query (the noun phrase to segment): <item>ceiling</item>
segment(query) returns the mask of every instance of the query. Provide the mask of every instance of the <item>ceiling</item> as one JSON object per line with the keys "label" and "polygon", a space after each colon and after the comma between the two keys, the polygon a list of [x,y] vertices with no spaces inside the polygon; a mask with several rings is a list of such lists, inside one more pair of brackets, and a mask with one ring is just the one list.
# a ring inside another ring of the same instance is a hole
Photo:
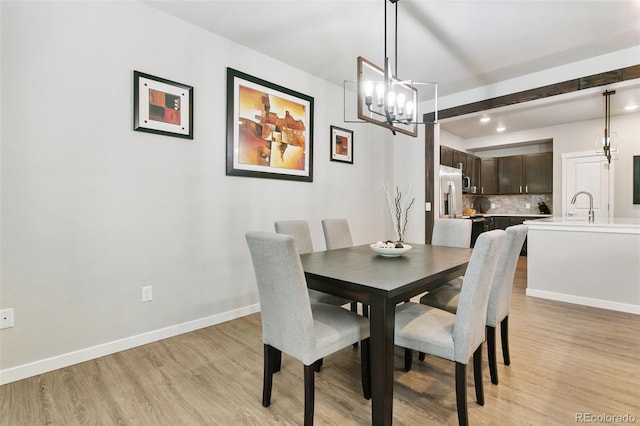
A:
{"label": "ceiling", "polygon": [[[589,0],[555,1],[499,0],[399,0],[398,5],[398,63],[394,68],[399,78],[417,81],[437,81],[440,97],[640,45],[640,0],[593,1]],[[237,0],[147,0],[145,3],[188,22],[340,86],[347,80],[356,80],[356,57],[361,56],[381,65],[384,57],[384,12],[386,3],[389,23],[388,56],[393,59],[393,5],[383,0],[261,0],[257,1]],[[476,116],[441,121],[442,128],[464,138],[484,136],[494,133],[496,125],[502,120],[507,132],[604,117],[604,102],[601,88],[577,94],[557,96],[544,101],[528,102],[521,113],[514,107],[490,111],[501,115],[487,125],[479,126]],[[612,115],[620,113],[629,101],[640,105],[640,84],[624,83],[611,98]]]}

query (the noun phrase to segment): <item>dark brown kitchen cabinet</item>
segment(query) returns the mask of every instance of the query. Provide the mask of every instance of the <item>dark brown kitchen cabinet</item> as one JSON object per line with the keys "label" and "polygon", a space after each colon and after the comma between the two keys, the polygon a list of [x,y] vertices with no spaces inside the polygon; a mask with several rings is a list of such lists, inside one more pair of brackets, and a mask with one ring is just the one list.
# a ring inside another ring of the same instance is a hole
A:
{"label": "dark brown kitchen cabinet", "polygon": [[440,164],[442,165],[449,166],[453,167],[453,152],[454,150],[445,146],[440,146]]}
{"label": "dark brown kitchen cabinet", "polygon": [[480,158],[468,153],[462,152],[446,146],[440,145],[440,164],[443,165],[458,168],[462,165],[463,175],[470,178],[470,185],[476,187],[477,193],[480,193],[481,179],[481,163]]}
{"label": "dark brown kitchen cabinet", "polygon": [[463,152],[455,150],[453,150],[452,158],[453,160],[453,167],[462,169],[465,176],[468,174],[467,161],[467,154]]}
{"label": "dark brown kitchen cabinet", "polygon": [[471,155],[467,155],[467,170],[465,174],[470,178],[470,184],[472,187],[475,186],[479,192],[480,180],[480,159],[477,157]]}
{"label": "dark brown kitchen cabinet", "polygon": [[497,170],[498,180],[498,194],[531,194],[552,193],[553,189],[553,152],[517,156],[503,157],[498,158],[498,166]]}
{"label": "dark brown kitchen cabinet", "polygon": [[524,165],[523,160],[523,156],[511,156],[507,157],[499,157],[497,170],[498,176],[498,194],[517,194],[524,193],[525,189],[523,178],[523,169]]}
{"label": "dark brown kitchen cabinet", "polygon": [[524,193],[553,193],[553,152],[548,153],[534,154],[524,156]]}
{"label": "dark brown kitchen cabinet", "polygon": [[[483,230],[486,231],[497,229],[505,229],[511,226],[519,225],[527,220],[531,220],[540,219],[540,217],[509,216],[491,216],[485,218],[485,224]],[[527,242],[526,238],[521,249],[520,256],[527,256]]]}
{"label": "dark brown kitchen cabinet", "polygon": [[493,195],[498,193],[497,176],[497,160],[494,158],[481,158],[480,161],[480,188],[478,188],[478,193],[485,195]]}

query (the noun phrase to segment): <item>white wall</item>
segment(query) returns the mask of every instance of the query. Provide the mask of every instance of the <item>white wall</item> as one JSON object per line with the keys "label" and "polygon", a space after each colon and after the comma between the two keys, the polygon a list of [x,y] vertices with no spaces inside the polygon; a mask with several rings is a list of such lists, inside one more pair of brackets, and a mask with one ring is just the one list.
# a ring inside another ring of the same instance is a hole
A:
{"label": "white wall", "polygon": [[[389,189],[394,195],[397,187],[402,193],[403,198],[415,197],[415,201],[408,213],[408,220],[403,241],[421,243],[425,243],[425,144],[424,125],[419,125],[417,138],[412,137],[398,133],[393,139],[393,160],[394,164],[393,177],[394,186],[389,185]],[[391,224],[391,215],[387,221]]]}
{"label": "white wall", "polygon": [[[316,249],[325,249],[319,220],[326,217],[348,217],[356,244],[376,240],[389,226],[382,183],[393,179],[393,149],[386,130],[375,126],[342,123],[342,88],[326,82],[178,20],[139,2],[1,2],[1,142],[1,261],[0,308],[15,308],[15,327],[0,331],[0,383],[60,366],[255,311],[258,298],[244,234],[249,229],[272,230],[274,220],[297,218],[310,220]],[[226,70],[228,66],[315,97],[314,183],[225,176]],[[132,131],[133,69],[194,86],[194,141]],[[333,124],[354,129],[354,165],[329,161],[329,127]],[[153,302],[141,304],[141,286],[153,285]]]}

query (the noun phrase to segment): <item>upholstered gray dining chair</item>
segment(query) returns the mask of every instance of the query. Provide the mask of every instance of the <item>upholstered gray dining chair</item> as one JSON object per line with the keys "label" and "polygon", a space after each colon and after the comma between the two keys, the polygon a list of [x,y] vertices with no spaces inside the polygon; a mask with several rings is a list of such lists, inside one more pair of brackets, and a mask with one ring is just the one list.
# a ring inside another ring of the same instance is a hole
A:
{"label": "upholstered gray dining chair", "polygon": [[[321,222],[327,250],[339,249],[353,246],[353,241],[348,220],[341,218],[335,219],[323,219]],[[362,303],[362,314],[368,317],[369,312],[368,309],[368,305]],[[351,310],[357,313],[357,302],[351,302]]]}
{"label": "upholstered gray dining chair", "polygon": [[353,242],[349,224],[347,219],[324,219],[321,221],[327,250],[344,248],[353,246]]}
{"label": "upholstered gray dining chair", "polygon": [[[510,359],[508,337],[508,323],[509,309],[516,267],[522,246],[526,237],[528,229],[526,225],[517,225],[506,228],[506,241],[500,253],[488,303],[486,326],[488,360],[492,384],[498,384],[495,337],[496,333],[496,327],[500,324],[501,332],[501,340],[504,364],[510,366]],[[448,311],[455,314],[458,308],[460,294],[463,283],[461,279],[457,279],[426,294],[420,299],[420,303]]]}
{"label": "upholstered gray dining chair", "polygon": [[452,313],[418,303],[409,302],[396,306],[395,337],[395,344],[405,348],[405,371],[411,368],[411,357],[414,350],[429,354],[455,362],[456,399],[459,425],[468,425],[466,389],[466,367],[472,355],[476,398],[477,404],[484,405],[484,398],[482,380],[482,344],[485,339],[485,328],[488,300],[500,250],[505,241],[505,230],[495,230],[481,234],[476,243],[464,277],[464,283],[460,295],[457,314]]}
{"label": "upholstered gray dining chair", "polygon": [[435,220],[434,223],[432,235],[431,245],[455,247],[465,248],[469,248],[471,244],[472,221],[468,219],[461,219],[441,218]]}
{"label": "upholstered gray dining chair", "polygon": [[250,231],[246,235],[257,283],[261,308],[262,330],[264,349],[264,371],[262,404],[266,407],[270,406],[273,374],[277,369],[282,352],[286,353],[302,362],[304,366],[305,407],[304,422],[305,426],[313,425],[314,405],[314,384],[315,362],[356,342],[361,342],[361,368],[363,392],[367,400],[371,395],[369,356],[369,323],[367,319],[337,306],[325,304],[310,304],[304,273],[294,238],[290,235]]}
{"label": "upholstered gray dining chair", "polygon": [[[314,251],[311,234],[308,222],[304,220],[288,220],[284,221],[277,221],[274,223],[275,231],[280,234],[288,234],[294,237],[299,254],[303,254],[310,253]],[[312,289],[308,289],[311,303],[326,303],[341,306],[352,302],[352,301]],[[355,312],[357,310],[351,309]]]}

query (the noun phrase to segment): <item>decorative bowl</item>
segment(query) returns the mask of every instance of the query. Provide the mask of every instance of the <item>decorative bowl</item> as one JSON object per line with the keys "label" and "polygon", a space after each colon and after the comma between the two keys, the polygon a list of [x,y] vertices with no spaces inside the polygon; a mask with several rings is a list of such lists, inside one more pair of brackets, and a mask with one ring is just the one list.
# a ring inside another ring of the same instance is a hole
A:
{"label": "decorative bowl", "polygon": [[389,248],[377,247],[375,243],[370,245],[371,249],[378,254],[385,257],[396,257],[401,256],[406,253],[412,248],[409,244],[403,243],[404,248]]}
{"label": "decorative bowl", "polygon": [[463,214],[468,215],[470,216],[475,215],[476,211],[475,209],[468,208],[463,211]]}

